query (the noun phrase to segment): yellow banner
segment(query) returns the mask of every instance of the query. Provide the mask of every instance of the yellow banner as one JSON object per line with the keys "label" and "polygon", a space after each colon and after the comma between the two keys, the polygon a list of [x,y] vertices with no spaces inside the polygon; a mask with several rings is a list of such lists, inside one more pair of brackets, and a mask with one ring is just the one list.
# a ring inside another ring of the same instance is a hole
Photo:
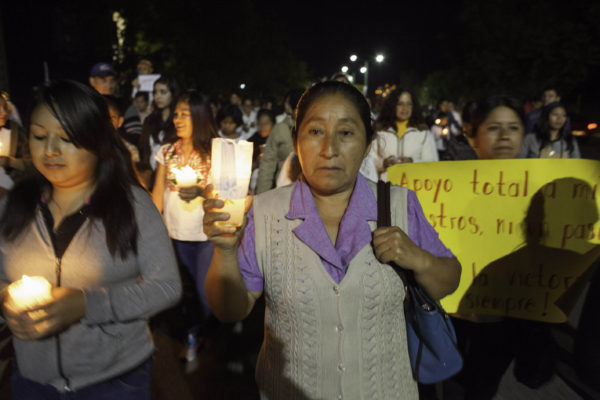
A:
{"label": "yellow banner", "polygon": [[426,216],[444,243],[457,256],[462,266],[461,282],[457,291],[441,301],[448,313],[505,316],[551,322],[565,322],[593,270],[594,262],[600,257],[600,226],[598,215],[599,203],[596,194],[600,176],[600,162],[588,160],[558,159],[525,159],[521,160],[493,160],[398,164],[387,170],[390,182],[415,190]]}

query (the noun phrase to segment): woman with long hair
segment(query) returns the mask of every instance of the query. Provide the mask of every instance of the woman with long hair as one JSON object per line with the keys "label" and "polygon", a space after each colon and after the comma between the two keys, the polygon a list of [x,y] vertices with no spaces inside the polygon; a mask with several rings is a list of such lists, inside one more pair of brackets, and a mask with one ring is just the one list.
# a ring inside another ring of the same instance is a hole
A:
{"label": "woman with long hair", "polygon": [[155,156],[163,142],[167,139],[175,136],[175,128],[173,124],[173,111],[175,107],[174,99],[180,94],[180,88],[177,82],[174,78],[163,75],[154,84],[154,109],[150,115],[144,120],[138,146],[140,153],[140,162],[138,166],[144,185],[148,188],[152,182],[152,177],[157,168]]}
{"label": "woman with long hair", "polygon": [[3,291],[4,317],[14,336],[16,359],[11,390],[13,399],[54,398],[67,391],[86,399],[91,394],[124,399],[150,399],[150,372],[154,348],[146,319],[179,300],[181,286],[175,260],[164,225],[150,198],[135,179],[128,153],[112,126],[105,99],[91,88],[72,81],[56,81],[41,89],[30,117],[29,147],[35,170],[31,175],[18,182],[0,207],[0,281],[3,289],[24,275],[44,277],[52,284],[51,299],[43,304],[25,309],[14,308],[10,292]]}
{"label": "woman with long hair", "polygon": [[520,158],[580,158],[581,154],[576,140],[572,135],[567,125],[567,112],[565,106],[558,102],[554,102],[544,106],[540,117],[534,126],[533,132],[526,135],[524,139],[520,154]]}
{"label": "woman with long hair", "polygon": [[[157,167],[156,176],[152,197],[158,209],[162,213],[179,260],[180,269],[182,276],[191,276],[202,307],[201,316],[206,317],[210,313],[204,289],[204,281],[212,256],[213,248],[203,230],[202,222],[204,214],[202,206],[204,189],[207,184],[210,168],[211,141],[216,135],[216,129],[208,98],[194,91],[186,91],[175,100],[174,122],[177,136],[167,140],[156,155]],[[197,326],[191,326],[191,335],[197,335]],[[183,181],[185,171],[190,175]]]}
{"label": "woman with long hair", "polygon": [[[386,180],[385,170],[390,166],[400,163],[409,162],[415,162],[438,161],[439,159],[433,136],[422,121],[418,101],[410,90],[398,89],[391,92],[383,104],[380,114],[375,123],[376,137],[372,144],[369,156],[373,161],[379,176]],[[376,180],[376,175],[369,178]]]}

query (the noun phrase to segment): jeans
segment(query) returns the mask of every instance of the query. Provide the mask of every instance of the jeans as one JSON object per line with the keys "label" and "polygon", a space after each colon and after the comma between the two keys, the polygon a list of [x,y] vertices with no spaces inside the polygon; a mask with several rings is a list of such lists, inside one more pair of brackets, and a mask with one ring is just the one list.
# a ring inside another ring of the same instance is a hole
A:
{"label": "jeans", "polygon": [[179,263],[188,270],[194,281],[198,297],[202,306],[202,313],[204,318],[211,314],[210,308],[206,296],[204,285],[207,273],[212,259],[214,248],[213,244],[209,241],[194,242],[174,240],[173,241]]}
{"label": "jeans", "polygon": [[149,359],[132,370],[107,381],[97,383],[80,389],[76,391],[66,392],[59,392],[54,386],[41,384],[25,378],[18,371],[17,362],[13,363],[13,373],[11,379],[11,398],[14,400],[111,400],[115,399],[124,400],[151,400],[151,382],[152,358]]}

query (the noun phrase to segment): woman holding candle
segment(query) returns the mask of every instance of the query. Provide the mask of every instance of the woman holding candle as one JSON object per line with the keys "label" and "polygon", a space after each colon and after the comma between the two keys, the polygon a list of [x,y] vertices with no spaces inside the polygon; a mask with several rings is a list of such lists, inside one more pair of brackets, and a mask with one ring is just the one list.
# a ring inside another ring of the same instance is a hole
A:
{"label": "woman holding candle", "polygon": [[164,225],[150,198],[139,185],[132,171],[128,152],[114,131],[105,100],[91,88],[72,81],[57,81],[42,89],[31,114],[29,144],[32,160],[36,170],[31,176],[20,181],[0,206],[0,280],[4,287],[26,275],[43,277],[52,284],[51,300],[41,305],[23,309],[7,289],[3,291],[4,317],[13,334],[16,355],[11,390],[13,399],[57,398],[65,392],[74,392],[76,398],[150,399],[150,372],[154,348],[146,319],[179,300],[181,286],[175,260]]}
{"label": "woman holding candle", "polygon": [[374,134],[370,121],[370,108],[361,93],[350,85],[339,82],[318,83],[307,90],[298,103],[295,125],[292,131],[293,144],[302,169],[302,177],[293,185],[269,191],[255,197],[253,206],[242,229],[218,224],[230,216],[218,211],[224,205],[222,200],[210,198],[205,201],[204,231],[215,245],[215,252],[206,281],[207,297],[216,316],[225,322],[244,319],[264,291],[266,305],[265,336],[257,364],[256,378],[263,398],[387,398],[417,399],[418,395],[408,356],[406,332],[402,304],[405,294],[403,282],[387,262],[393,261],[407,269],[413,270],[416,280],[436,300],[454,291],[459,284],[460,266],[450,251],[446,249],[425,217],[414,193],[402,188],[392,187],[392,206],[397,226],[376,228],[377,202],[373,186],[358,172]]}
{"label": "woman holding candle", "polygon": [[554,102],[544,106],[540,117],[533,128],[533,132],[528,134],[524,137],[519,156],[521,158],[580,158],[581,155],[578,144],[575,138],[571,133],[567,123],[568,119],[565,106],[558,102]]}
{"label": "woman holding candle", "polygon": [[[210,155],[212,138],[217,136],[211,109],[207,98],[193,91],[188,91],[179,96],[175,103],[174,120],[177,136],[161,147],[156,156],[157,164],[156,179],[152,193],[152,197],[157,208],[162,213],[179,260],[182,276],[191,275],[202,306],[202,314],[205,318],[210,312],[204,290],[205,277],[212,257],[213,247],[203,231],[202,221],[204,214],[202,206],[203,198],[203,190],[207,183],[211,165]],[[198,330],[196,325],[188,334],[196,335]]]}
{"label": "woman holding candle", "polygon": [[[376,135],[372,143],[369,155],[372,159],[379,175],[383,180],[387,180],[386,168],[399,163],[438,161],[439,159],[433,135],[421,121],[421,111],[416,98],[411,91],[404,89],[398,89],[391,92],[384,102],[379,116],[375,124]],[[376,181],[378,176],[369,176],[372,180]]]}

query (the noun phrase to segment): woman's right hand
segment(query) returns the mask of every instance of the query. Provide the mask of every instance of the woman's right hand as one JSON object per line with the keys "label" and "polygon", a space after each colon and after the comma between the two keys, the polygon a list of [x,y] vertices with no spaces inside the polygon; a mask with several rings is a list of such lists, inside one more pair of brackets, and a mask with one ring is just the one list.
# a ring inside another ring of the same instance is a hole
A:
{"label": "woman's right hand", "polygon": [[[238,227],[215,224],[219,221],[227,221],[230,217],[229,213],[219,212],[219,209],[224,208],[224,201],[215,197],[213,191],[213,184],[206,186],[205,192],[206,198],[203,203],[204,215],[203,221],[204,231],[210,241],[216,246],[225,251],[236,251],[240,241],[242,233],[247,223],[247,218],[245,214],[242,226]],[[245,210],[246,214],[249,209],[253,199],[249,195],[246,199]]]}

